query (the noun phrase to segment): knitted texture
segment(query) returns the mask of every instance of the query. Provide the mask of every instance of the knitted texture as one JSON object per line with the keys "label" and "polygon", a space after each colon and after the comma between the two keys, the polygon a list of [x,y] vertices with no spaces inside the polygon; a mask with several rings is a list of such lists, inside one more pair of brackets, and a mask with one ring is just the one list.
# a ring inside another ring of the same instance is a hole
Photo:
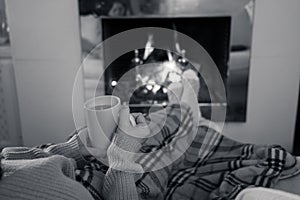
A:
{"label": "knitted texture", "polygon": [[92,200],[93,198],[86,189],[74,180],[75,175],[74,170],[75,164],[72,160],[62,156],[55,155],[51,157],[28,160],[2,160],[2,166],[4,173],[3,179],[0,182],[0,196],[2,200],[18,199],[29,200],[38,200],[42,199],[47,200],[55,199],[70,200],[82,200],[80,199]]}
{"label": "knitted texture", "polygon": [[75,179],[75,169],[79,166],[83,166],[87,163],[81,154],[78,141],[78,136],[74,135],[71,139],[64,143],[52,145],[45,145],[45,147],[28,148],[26,147],[9,147],[2,150],[1,155],[3,158],[1,162],[1,166],[3,171],[3,176],[0,182],[0,200],[13,199],[46,199],[62,199],[66,200],[71,199],[84,199],[91,200],[93,199],[90,193],[79,183]]}
{"label": "knitted texture", "polygon": [[[105,199],[114,200],[138,200],[139,198],[136,187],[132,187],[136,180],[142,176],[143,170],[142,166],[135,162],[134,152],[138,152],[141,146],[141,144],[135,139],[122,133],[118,133],[114,138],[112,143],[108,149],[107,153],[109,161],[109,166],[110,168],[106,174],[103,188],[103,192]],[[127,194],[125,195],[119,195],[121,194]]]}
{"label": "knitted texture", "polygon": [[107,151],[107,155],[109,160],[109,167],[120,171],[135,173],[143,173],[143,169],[140,165],[135,163],[134,153],[139,151],[141,145],[136,139],[132,138],[129,137],[131,136],[126,136],[123,134],[119,133],[116,138],[115,136],[112,143],[109,147]]}
{"label": "knitted texture", "polygon": [[49,145],[48,147],[42,148],[42,149],[37,147],[33,148],[23,147],[8,147],[2,150],[2,156],[7,160],[14,160],[39,158],[43,158],[48,157],[52,155],[62,155],[69,158],[73,158],[76,162],[77,166],[78,167],[82,166],[86,164],[86,161],[82,155],[79,148],[78,137],[79,136],[75,135],[65,143],[61,143],[53,145]]}
{"label": "knitted texture", "polygon": [[[3,149],[0,155],[2,156],[1,165],[3,172],[2,180],[0,182],[0,200],[20,199],[31,200],[40,199],[44,200],[56,199],[71,200],[82,199],[87,200],[107,198],[107,200],[112,199],[116,200],[121,199],[138,199],[136,188],[134,182],[142,176],[143,171],[142,167],[134,162],[134,157],[128,152],[136,152],[140,149],[141,145],[136,139],[124,134],[117,134],[108,150],[108,156],[110,168],[104,176],[101,182],[98,186],[102,185],[103,188],[94,188],[97,190],[91,190],[86,182],[82,185],[75,180],[75,170],[81,169],[82,171],[91,162],[86,160],[82,153],[83,147],[77,133],[69,140],[65,143],[44,145],[35,148],[19,147],[11,147]],[[94,176],[90,181],[96,180]]]}

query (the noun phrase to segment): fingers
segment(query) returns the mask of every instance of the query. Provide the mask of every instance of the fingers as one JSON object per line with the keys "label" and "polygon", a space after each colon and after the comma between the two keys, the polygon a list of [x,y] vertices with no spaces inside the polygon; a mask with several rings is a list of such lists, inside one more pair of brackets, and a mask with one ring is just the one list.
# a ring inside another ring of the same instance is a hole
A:
{"label": "fingers", "polygon": [[131,114],[135,119],[137,125],[147,125],[146,120],[142,113],[131,113]]}
{"label": "fingers", "polygon": [[132,114],[129,115],[130,118],[130,122],[133,127],[135,127],[137,125],[136,122],[136,121]]}
{"label": "fingers", "polygon": [[119,127],[128,127],[130,124],[129,117],[130,119],[129,107],[127,106],[122,106],[119,114]]}
{"label": "fingers", "polygon": [[140,124],[145,125],[146,124],[146,120],[142,113],[139,113],[137,117],[136,116],[136,121],[138,125]]}
{"label": "fingers", "polygon": [[[124,133],[131,136],[138,138],[144,138],[149,136],[150,132],[150,130],[146,122],[146,120],[142,113],[134,113],[130,114],[128,106],[122,106],[122,107],[119,114],[119,125],[117,131],[119,133]],[[130,121],[130,116],[136,125],[134,126]]]}

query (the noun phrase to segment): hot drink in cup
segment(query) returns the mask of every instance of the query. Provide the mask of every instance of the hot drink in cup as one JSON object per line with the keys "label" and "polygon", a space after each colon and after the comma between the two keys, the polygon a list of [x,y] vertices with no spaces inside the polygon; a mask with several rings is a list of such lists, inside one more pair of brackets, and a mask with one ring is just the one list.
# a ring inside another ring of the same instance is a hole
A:
{"label": "hot drink in cup", "polygon": [[87,101],[84,106],[85,113],[88,132],[91,143],[92,146],[101,150],[106,151],[106,150],[110,144],[110,140],[111,140],[116,130],[118,123],[119,112],[121,108],[121,102],[119,97],[113,96],[98,96]]}

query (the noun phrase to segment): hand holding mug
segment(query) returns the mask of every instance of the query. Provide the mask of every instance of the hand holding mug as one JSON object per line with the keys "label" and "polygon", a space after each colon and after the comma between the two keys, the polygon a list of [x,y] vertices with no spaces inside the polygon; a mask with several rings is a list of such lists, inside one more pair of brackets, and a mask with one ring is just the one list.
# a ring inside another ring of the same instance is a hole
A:
{"label": "hand holding mug", "polygon": [[[140,113],[129,113],[129,107],[127,106],[122,106],[122,107],[119,113],[118,127],[116,131],[116,134],[122,134],[126,136],[134,139],[140,143],[150,135],[150,130],[143,115]],[[81,149],[82,154],[85,156],[91,155],[96,158],[103,162],[107,162],[107,151],[109,144],[107,147],[103,147],[99,148],[94,146],[89,134],[88,131],[81,131],[79,134],[80,141],[83,145]],[[114,137],[114,133],[112,137]]]}
{"label": "hand holding mug", "polygon": [[142,113],[132,113],[130,114],[128,106],[122,106],[122,107],[119,114],[119,123],[117,130],[117,135],[118,133],[123,134],[125,134],[130,137],[133,137],[137,139],[143,139],[149,137],[150,133],[150,130]]}
{"label": "hand holding mug", "polygon": [[88,135],[82,135],[81,139],[89,152],[95,157],[100,160],[104,162],[106,161],[106,152],[111,143],[112,139],[116,133],[125,134],[129,137],[133,137],[136,139],[146,138],[151,133],[146,123],[144,116],[140,113],[136,113],[130,114],[128,106],[123,106],[121,110],[121,102],[119,98],[115,96],[111,96],[102,96],[96,97],[87,101],[84,105],[87,125]]}

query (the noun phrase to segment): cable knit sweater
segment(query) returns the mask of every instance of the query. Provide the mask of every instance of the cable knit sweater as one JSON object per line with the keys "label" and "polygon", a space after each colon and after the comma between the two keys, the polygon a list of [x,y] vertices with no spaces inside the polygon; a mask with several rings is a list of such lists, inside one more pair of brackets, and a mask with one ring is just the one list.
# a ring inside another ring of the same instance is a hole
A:
{"label": "cable knit sweater", "polygon": [[[44,199],[83,200],[94,200],[88,190],[75,180],[75,168],[86,165],[86,161],[82,154],[82,145],[78,135],[74,135],[68,142],[50,146],[44,149],[40,148],[28,148],[24,147],[6,148],[1,153],[3,158],[1,161],[2,175],[0,183],[0,200],[21,199],[39,200]],[[106,173],[101,196],[105,199],[109,199],[116,200],[120,199],[127,200],[138,199],[138,195],[136,191],[135,182],[135,178],[138,178],[142,170],[141,166],[133,162],[128,157],[122,156],[117,147],[121,148],[128,151],[135,152],[139,150],[140,144],[134,139],[122,134],[117,134],[108,150],[108,157],[111,168]],[[122,171],[130,168],[130,173]]]}

